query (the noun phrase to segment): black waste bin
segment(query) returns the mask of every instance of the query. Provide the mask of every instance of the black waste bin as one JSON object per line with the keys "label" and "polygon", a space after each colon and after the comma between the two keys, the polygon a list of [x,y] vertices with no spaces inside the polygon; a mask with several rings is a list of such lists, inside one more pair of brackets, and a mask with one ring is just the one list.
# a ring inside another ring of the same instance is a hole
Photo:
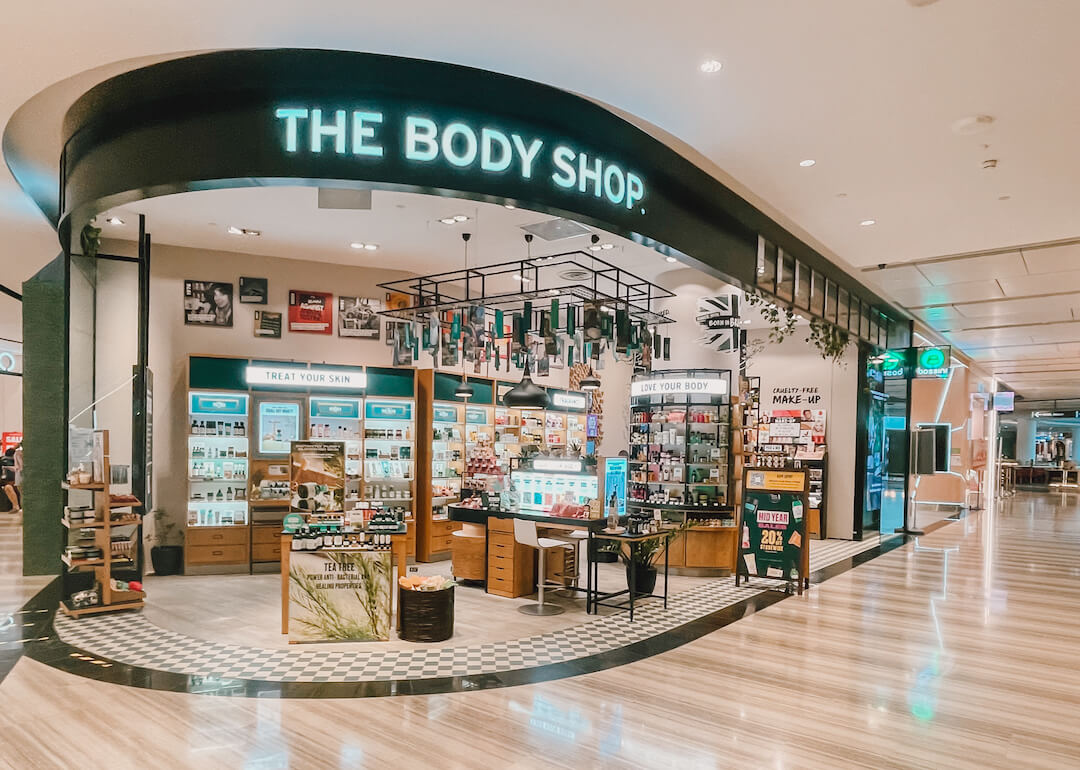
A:
{"label": "black waste bin", "polygon": [[436,591],[419,591],[399,588],[400,638],[407,641],[418,642],[439,642],[452,638],[454,622],[454,586]]}

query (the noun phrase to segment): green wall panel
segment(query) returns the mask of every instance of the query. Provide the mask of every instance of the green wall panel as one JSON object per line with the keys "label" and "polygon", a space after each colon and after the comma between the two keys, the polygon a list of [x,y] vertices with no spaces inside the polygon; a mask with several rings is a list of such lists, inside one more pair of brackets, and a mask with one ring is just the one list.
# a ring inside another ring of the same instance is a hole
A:
{"label": "green wall panel", "polygon": [[23,575],[55,575],[61,572],[60,554],[64,540],[62,524],[63,495],[60,484],[65,474],[67,436],[65,410],[65,370],[67,335],[65,316],[65,260],[62,254],[23,284],[22,314],[24,350],[23,400],[24,458]]}

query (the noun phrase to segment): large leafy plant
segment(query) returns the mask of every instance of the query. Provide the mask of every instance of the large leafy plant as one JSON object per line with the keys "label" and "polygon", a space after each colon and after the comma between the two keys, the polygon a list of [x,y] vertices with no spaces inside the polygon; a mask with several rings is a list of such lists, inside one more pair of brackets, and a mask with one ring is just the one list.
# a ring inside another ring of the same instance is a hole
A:
{"label": "large leafy plant", "polygon": [[815,319],[810,320],[810,333],[806,341],[819,349],[823,358],[841,366],[847,365],[843,360],[844,353],[851,339],[848,331],[826,321]]}
{"label": "large leafy plant", "polygon": [[757,308],[770,328],[769,337],[771,342],[778,344],[795,332],[798,316],[796,312],[790,308],[782,307],[771,301],[759,293],[747,291],[745,296],[748,304],[752,307]]}

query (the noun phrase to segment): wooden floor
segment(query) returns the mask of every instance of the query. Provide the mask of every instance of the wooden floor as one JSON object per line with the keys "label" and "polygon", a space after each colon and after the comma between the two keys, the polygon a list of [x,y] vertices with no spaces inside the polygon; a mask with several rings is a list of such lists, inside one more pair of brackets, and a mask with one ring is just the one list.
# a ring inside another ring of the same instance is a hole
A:
{"label": "wooden floor", "polygon": [[1066,768],[1080,766],[1080,503],[1077,496],[1018,494],[995,511],[971,516],[815,587],[668,653],[598,673],[526,686],[445,695],[353,700],[289,700],[213,697],[128,688],[73,676],[24,658],[0,685],[0,767],[197,767],[201,768],[361,767],[768,767]]}

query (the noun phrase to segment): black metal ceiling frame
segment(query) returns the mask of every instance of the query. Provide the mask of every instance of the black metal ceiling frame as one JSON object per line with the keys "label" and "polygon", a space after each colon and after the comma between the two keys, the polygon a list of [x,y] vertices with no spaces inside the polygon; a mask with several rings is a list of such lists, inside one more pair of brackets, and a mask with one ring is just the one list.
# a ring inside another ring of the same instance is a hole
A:
{"label": "black metal ceiling frame", "polygon": [[[394,308],[381,311],[381,315],[402,320],[427,320],[431,315],[479,304],[486,308],[507,311],[523,310],[526,302],[557,299],[566,306],[575,307],[597,302],[612,312],[622,309],[634,320],[651,326],[673,322],[671,318],[653,309],[654,302],[677,295],[619,267],[583,251],[577,250],[543,257],[533,257],[485,266],[472,267],[378,284],[387,291],[411,296],[412,304],[406,308]],[[506,277],[531,285],[530,289],[487,294],[489,282]],[[590,273],[585,281],[562,278],[560,274],[567,265]],[[539,304],[533,312],[545,310]]]}

